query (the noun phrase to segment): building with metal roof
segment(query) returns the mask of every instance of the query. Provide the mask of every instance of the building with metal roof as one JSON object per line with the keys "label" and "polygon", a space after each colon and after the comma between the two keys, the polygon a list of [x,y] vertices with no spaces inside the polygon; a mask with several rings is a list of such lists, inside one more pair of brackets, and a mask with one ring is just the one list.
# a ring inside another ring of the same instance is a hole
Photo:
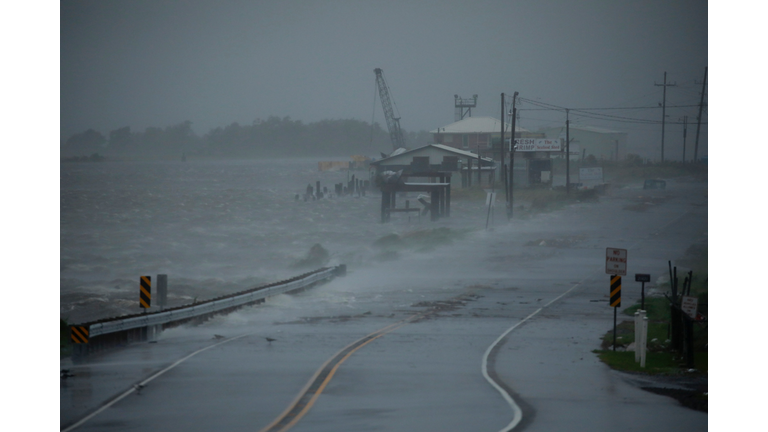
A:
{"label": "building with metal roof", "polygon": [[[500,120],[490,117],[470,117],[430,131],[433,135],[434,143],[463,150],[476,152],[480,154],[494,157],[499,148],[502,123]],[[510,123],[505,122],[505,141],[510,137],[512,128]],[[516,137],[531,133],[526,129],[516,126]]]}
{"label": "building with metal roof", "polygon": [[419,173],[433,173],[438,172],[451,173],[451,181],[454,187],[470,186],[477,183],[478,176],[482,184],[489,184],[493,182],[493,176],[496,169],[496,165],[493,159],[488,157],[482,157],[475,153],[439,144],[431,144],[394,155],[370,163],[372,177],[380,177],[385,171],[399,172],[412,176]]}
{"label": "building with metal roof", "polygon": [[[598,127],[574,124],[570,124],[569,129],[569,136],[571,140],[570,146],[570,150],[572,158],[585,159],[592,155],[598,160],[622,160],[626,158],[627,154],[627,133]],[[545,134],[547,139],[565,139],[566,135],[566,130],[565,125],[558,127],[542,128],[538,131]]]}

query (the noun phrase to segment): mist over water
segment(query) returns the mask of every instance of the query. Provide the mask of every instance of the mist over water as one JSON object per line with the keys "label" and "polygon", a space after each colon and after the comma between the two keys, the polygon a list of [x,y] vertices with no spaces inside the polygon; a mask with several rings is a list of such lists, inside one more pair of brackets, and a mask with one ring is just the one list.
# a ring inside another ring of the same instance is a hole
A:
{"label": "mist over water", "polygon": [[140,311],[137,303],[139,275],[168,274],[170,306],[178,305],[254,287],[316,269],[321,265],[296,266],[315,244],[320,244],[329,254],[327,265],[345,264],[358,267],[393,258],[373,244],[383,236],[439,227],[484,228],[486,214],[482,208],[471,211],[461,211],[462,202],[453,202],[453,217],[433,224],[425,217],[396,215],[389,224],[380,224],[380,195],[374,191],[362,196],[331,197],[315,201],[295,197],[317,181],[333,193],[335,183],[347,182],[352,174],[367,180],[366,171],[319,172],[316,159],[286,160],[61,163],[60,200],[60,272],[61,316],[71,322],[79,322]]}

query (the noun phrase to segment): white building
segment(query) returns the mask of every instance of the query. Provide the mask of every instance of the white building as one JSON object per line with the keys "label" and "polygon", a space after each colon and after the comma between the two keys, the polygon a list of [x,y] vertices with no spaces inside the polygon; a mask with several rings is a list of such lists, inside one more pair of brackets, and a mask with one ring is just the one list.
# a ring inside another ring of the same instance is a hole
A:
{"label": "white building", "polygon": [[[598,160],[622,160],[626,158],[627,154],[627,133],[596,127],[570,124],[568,133],[571,141],[570,146],[571,157],[581,160],[592,155]],[[544,128],[538,130],[545,134],[547,139],[556,139],[561,138],[565,142],[567,128],[563,127]]]}
{"label": "white building", "polygon": [[[494,158],[498,158],[494,151],[499,152],[498,148],[501,132],[501,121],[491,117],[469,117],[431,131],[435,143],[463,150],[471,151]],[[505,141],[509,139],[512,130],[510,123],[505,123]],[[523,133],[529,133],[526,129],[516,126],[516,137]]]}

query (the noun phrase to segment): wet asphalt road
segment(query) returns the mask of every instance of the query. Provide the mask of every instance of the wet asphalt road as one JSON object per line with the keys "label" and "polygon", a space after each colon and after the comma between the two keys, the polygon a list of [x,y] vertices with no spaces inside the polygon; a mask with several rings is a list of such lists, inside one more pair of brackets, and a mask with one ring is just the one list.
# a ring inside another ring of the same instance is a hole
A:
{"label": "wet asphalt road", "polygon": [[92,358],[86,365],[61,364],[76,375],[61,382],[61,429],[147,377],[197,350],[224,341],[213,336],[241,337],[195,355],[76,428],[83,431],[136,430],[262,430],[288,407],[319,367],[341,349],[359,338],[423,311],[428,314],[372,341],[345,359],[307,413],[292,427],[292,431],[386,430],[499,431],[514,419],[511,407],[481,374],[482,353],[507,329],[530,316],[501,342],[488,367],[513,393],[524,415],[516,430],[665,430],[673,423],[676,430],[706,430],[708,415],[682,407],[673,399],[640,390],[598,361],[592,350],[599,348],[600,337],[612,327],[613,311],[607,304],[609,280],[604,271],[605,247],[628,248],[628,275],[624,278],[622,308],[633,305],[640,296],[640,284],[634,282],[634,273],[651,273],[653,280],[666,274],[667,261],[683,258],[689,245],[707,243],[707,184],[670,181],[667,191],[653,191],[658,198],[642,212],[624,209],[649,193],[640,189],[617,190],[597,203],[583,203],[529,220],[518,220],[476,233],[453,245],[362,268],[350,268],[347,276],[297,295],[277,297],[261,305],[213,319],[201,326],[167,330],[156,343],[144,343]]}

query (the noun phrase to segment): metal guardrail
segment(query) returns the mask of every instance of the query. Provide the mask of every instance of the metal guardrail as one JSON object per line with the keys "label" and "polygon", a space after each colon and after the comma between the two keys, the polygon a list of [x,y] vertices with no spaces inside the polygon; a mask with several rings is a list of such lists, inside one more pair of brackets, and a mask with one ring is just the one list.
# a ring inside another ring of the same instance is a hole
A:
{"label": "metal guardrail", "polygon": [[231,295],[168,310],[114,319],[103,320],[80,325],[89,327],[90,338],[111,333],[122,332],[128,330],[168,324],[178,321],[186,321],[192,318],[201,317],[259,301],[271,296],[293,291],[308,287],[316,283],[345,273],[346,269],[345,265],[321,269],[285,281],[267,285]]}

